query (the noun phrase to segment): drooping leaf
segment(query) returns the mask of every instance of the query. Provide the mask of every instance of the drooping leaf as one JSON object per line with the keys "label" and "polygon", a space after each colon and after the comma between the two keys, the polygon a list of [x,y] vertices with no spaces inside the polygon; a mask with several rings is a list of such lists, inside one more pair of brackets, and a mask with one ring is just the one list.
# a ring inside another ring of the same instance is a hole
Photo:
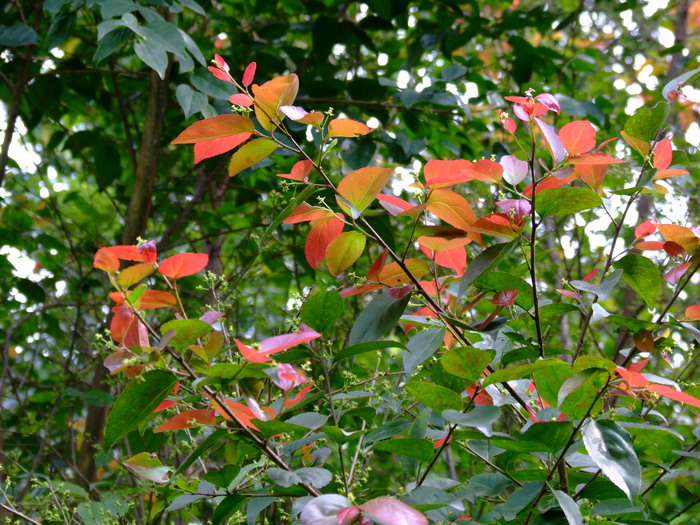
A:
{"label": "drooping leaf", "polygon": [[473,383],[479,379],[486,368],[491,362],[495,356],[495,351],[491,350],[483,350],[472,347],[461,347],[452,349],[443,355],[440,359],[443,369],[448,373],[467,380],[469,383]]}
{"label": "drooping leaf", "polygon": [[417,459],[421,461],[430,461],[434,453],[434,448],[431,442],[425,439],[409,438],[398,438],[381,441],[374,446],[374,450],[379,451],[392,453]]}
{"label": "drooping leaf", "polygon": [[410,377],[417,366],[421,364],[432,356],[438,348],[442,345],[446,330],[440,327],[432,327],[426,331],[422,331],[413,336],[408,342],[406,351],[403,352],[403,357],[404,369],[407,377]]}
{"label": "drooping leaf", "polygon": [[213,410],[205,409],[197,409],[193,410],[185,411],[174,416],[154,430],[154,433],[183,429],[188,428],[192,428],[198,425],[209,425],[213,424],[216,418]]}
{"label": "drooping leaf", "polygon": [[[410,284],[411,281],[407,273],[401,267],[397,261],[384,266],[378,274],[377,280],[384,285],[392,287]],[[403,264],[416,279],[419,279],[430,272],[430,268],[427,262],[423,259],[410,258],[404,260]]]}
{"label": "drooping leaf", "polygon": [[170,143],[173,144],[193,144],[213,141],[224,138],[245,134],[252,134],[254,130],[253,122],[249,118],[239,115],[220,115],[198,121],[188,127]]}
{"label": "drooping leaf", "polygon": [[583,517],[580,508],[573,499],[566,493],[560,490],[553,490],[552,492],[565,515],[569,525],[583,525]]}
{"label": "drooping leaf", "polygon": [[265,138],[258,138],[249,142],[240,148],[232,157],[229,166],[228,173],[231,178],[244,170],[256,164],[267,157],[277,148],[277,144],[272,140]]}
{"label": "drooping leaf", "polygon": [[655,140],[657,134],[665,122],[670,112],[670,105],[666,102],[660,102],[652,107],[643,107],[637,110],[626,122],[624,127],[624,131],[629,137],[651,143]]}
{"label": "drooping leaf", "polygon": [[161,370],[153,370],[145,373],[137,379],[130,382],[117,399],[107,418],[104,436],[104,445],[106,449],[110,449],[116,441],[150,417],[154,409],[166,398],[177,382],[177,376]]}
{"label": "drooping leaf", "polygon": [[497,244],[489,247],[477,255],[474,259],[468,266],[459,284],[459,290],[458,294],[461,299],[469,286],[483,274],[494,268],[508,256],[513,250],[519,241],[515,240],[508,243]]}
{"label": "drooping leaf", "polygon": [[168,482],[167,473],[173,469],[163,465],[156,455],[148,452],[142,452],[123,461],[124,465],[132,472],[138,476],[146,480],[161,484]]}
{"label": "drooping leaf", "polygon": [[209,261],[209,255],[202,253],[181,253],[170,257],[164,260],[158,267],[158,271],[163,275],[169,278],[174,279],[195,274],[199,272],[205,268]]}

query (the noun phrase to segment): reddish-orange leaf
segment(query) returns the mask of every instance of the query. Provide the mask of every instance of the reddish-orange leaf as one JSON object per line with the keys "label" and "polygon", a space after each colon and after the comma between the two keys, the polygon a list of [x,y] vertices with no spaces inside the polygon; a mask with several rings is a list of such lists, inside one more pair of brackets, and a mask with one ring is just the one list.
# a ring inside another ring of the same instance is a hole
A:
{"label": "reddish-orange leaf", "polygon": [[699,244],[699,240],[693,231],[688,228],[679,225],[665,224],[658,224],[657,228],[666,241],[672,241],[680,245],[690,254]]}
{"label": "reddish-orange leaf", "polygon": [[[357,212],[361,212],[369,206],[377,196],[388,181],[392,174],[392,170],[387,168],[371,167],[365,167],[352,172],[343,178],[338,185],[338,193],[348,202],[354,207]],[[348,208],[341,203],[341,207]]]}
{"label": "reddish-orange leaf", "polygon": [[589,272],[586,275],[582,280],[586,282],[590,282],[600,271],[600,269],[594,269]]}
{"label": "reddish-orange leaf", "polygon": [[147,328],[140,320],[134,319],[128,327],[122,343],[124,347],[130,348],[141,347],[145,348],[150,346]]}
{"label": "reddish-orange leaf", "polygon": [[254,102],[252,98],[245,94],[241,93],[230,95],[229,100],[232,105],[247,107],[251,106]]}
{"label": "reddish-orange leaf", "polygon": [[277,176],[283,178],[300,181],[302,182],[307,180],[309,174],[313,168],[313,162],[309,160],[303,160],[297,162],[292,168],[290,174],[277,174]]}
{"label": "reddish-orange leaf", "polygon": [[600,189],[607,174],[608,170],[608,165],[594,165],[580,164],[575,167],[574,173],[578,175],[588,186],[597,191]]}
{"label": "reddish-orange leaf", "polygon": [[156,268],[154,264],[146,263],[141,263],[128,267],[120,272],[117,278],[117,283],[124,288],[128,288],[137,283],[147,276],[154,272]]}
{"label": "reddish-orange leaf", "polygon": [[[514,229],[514,225],[508,216],[501,214],[490,214],[481,218],[469,227],[468,231],[477,234],[483,234],[491,236],[500,237],[511,239],[518,237],[518,232]],[[518,227],[519,231],[523,227]]]}
{"label": "reddish-orange leaf", "polygon": [[506,289],[494,295],[492,302],[494,305],[503,306],[509,306],[514,304],[515,300],[519,294],[518,290],[514,289]]}
{"label": "reddish-orange leaf", "polygon": [[155,413],[179,405],[179,403],[178,402],[174,400],[170,400],[166,399],[161,402],[153,411]]}
{"label": "reddish-orange leaf", "polygon": [[463,246],[450,249],[442,250],[435,253],[434,260],[436,264],[442,267],[452,269],[459,275],[463,275],[467,262],[466,251]]}
{"label": "reddish-orange leaf", "polygon": [[638,372],[627,370],[621,367],[617,367],[616,371],[630,387],[635,388],[646,387],[649,383],[648,379]]}
{"label": "reddish-orange leaf", "polygon": [[649,359],[648,358],[636,362],[628,366],[628,370],[635,372],[641,373],[641,371],[645,368],[649,361]]}
{"label": "reddish-orange leaf", "polygon": [[460,182],[465,182],[474,179],[474,174],[473,163],[467,160],[460,159],[456,160],[430,160],[424,167],[424,174],[426,185],[435,188],[441,188],[450,186]]}
{"label": "reddish-orange leaf", "polygon": [[309,392],[313,385],[309,384],[300,390],[294,397],[288,398],[284,400],[283,405],[284,410],[292,407],[302,401],[307,394]]}
{"label": "reddish-orange leaf", "polygon": [[666,138],[658,143],[654,150],[653,164],[656,169],[661,171],[666,169],[670,166],[672,159],[672,148],[670,139]]}
{"label": "reddish-orange leaf", "polygon": [[312,228],[307,237],[305,245],[305,254],[307,261],[314,270],[325,259],[327,247],[333,239],[342,233],[344,224],[339,218],[333,216],[313,221]]}
{"label": "reddish-orange leaf", "polygon": [[201,271],[207,266],[209,259],[208,254],[198,253],[184,253],[175,255],[164,260],[158,267],[158,271],[165,276],[174,279],[195,274]]}
{"label": "reddish-orange leaf", "polygon": [[254,79],[255,74],[256,70],[256,62],[251,62],[246,68],[242,78],[242,82],[243,86],[247,87],[251,85]]}
{"label": "reddish-orange leaf", "polygon": [[127,305],[123,304],[113,308],[113,316],[110,325],[111,338],[118,343],[123,341],[129,328],[136,318],[132,310]]}
{"label": "reddish-orange leaf", "polygon": [[656,232],[657,219],[648,219],[636,227],[634,232],[637,239],[644,238]]}
{"label": "reddish-orange leaf", "polygon": [[203,142],[245,133],[254,133],[254,127],[253,123],[249,118],[239,115],[220,115],[213,117],[207,118],[194,123],[183,131],[171,144],[186,144]]}
{"label": "reddish-orange leaf", "polygon": [[427,201],[428,205],[428,210],[442,220],[451,225],[464,231],[468,231],[470,225],[476,222],[476,216],[471,207],[464,197],[450,190],[442,189],[436,189],[431,192]]}
{"label": "reddish-orange leaf", "polygon": [[293,224],[312,221],[322,219],[330,218],[334,216],[333,212],[325,208],[319,207],[315,207],[303,202],[283,221],[283,224]]}
{"label": "reddish-orange leaf", "polygon": [[[383,284],[391,287],[405,285],[411,283],[409,276],[404,271],[396,261],[385,266],[380,272],[378,276],[378,281]],[[411,274],[417,279],[419,279],[430,272],[430,268],[427,262],[422,259],[409,258],[404,260],[403,263]]]}
{"label": "reddish-orange leaf", "polygon": [[559,135],[562,144],[568,153],[573,156],[582,154],[590,151],[595,148],[596,144],[595,136],[596,131],[589,121],[571,121],[560,128]]}
{"label": "reddish-orange leaf", "polygon": [[208,69],[216,78],[225,82],[229,82],[231,79],[231,77],[229,73],[216,67],[212,66],[208,66]]}
{"label": "reddish-orange leaf", "polygon": [[654,352],[655,347],[655,343],[653,335],[646,329],[643,329],[633,335],[633,340],[636,348],[641,352],[646,352],[650,353]]}
{"label": "reddish-orange leaf", "polygon": [[118,258],[114,255],[106,248],[100,248],[96,253],[94,257],[93,267],[112,273],[113,273],[119,270],[120,264]]}
{"label": "reddish-orange leaf", "polygon": [[653,180],[657,180],[675,177],[685,175],[689,173],[687,170],[681,169],[668,169],[659,171],[654,175]]}
{"label": "reddish-orange leaf", "polygon": [[345,118],[338,118],[330,121],[328,128],[328,137],[356,137],[365,135],[374,130],[368,127],[364,123]]}
{"label": "reddish-orange leaf", "polygon": [[382,207],[393,216],[409,216],[415,219],[428,206],[424,203],[416,206],[400,198],[382,193],[379,193],[377,197]]}
{"label": "reddish-orange leaf", "polygon": [[586,153],[579,156],[569,158],[568,162],[572,164],[579,165],[579,164],[596,165],[605,164],[603,165],[623,163],[623,160],[614,158],[602,153]]}
{"label": "reddish-orange leaf", "polygon": [[502,178],[503,172],[503,168],[500,163],[487,159],[483,159],[473,163],[472,168],[474,172],[474,179],[489,182],[497,182]]}
{"label": "reddish-orange leaf", "polygon": [[[559,180],[555,177],[549,177],[542,181],[538,183],[536,193],[540,194],[539,193],[548,189],[558,188],[567,184],[577,179],[577,175],[571,175]],[[530,185],[525,188],[523,192],[525,196],[532,196],[532,186]]]}
{"label": "reddish-orange leaf", "polygon": [[292,74],[273,79],[265,83],[261,86],[255,85],[252,86],[252,91],[254,95],[255,109],[256,116],[261,125],[265,130],[270,131],[274,129],[279,122],[283,119],[284,115],[279,108],[283,106],[291,105],[294,101],[298,92],[299,82],[297,75]]}
{"label": "reddish-orange leaf", "polygon": [[679,244],[673,241],[666,241],[663,247],[664,251],[671,257],[680,257],[686,255],[686,250]]}
{"label": "reddish-orange leaf", "polygon": [[169,292],[156,290],[146,290],[137,302],[136,307],[142,310],[167,307],[168,308],[177,308],[177,298]]}
{"label": "reddish-orange leaf", "polygon": [[471,239],[464,237],[450,238],[452,239],[434,236],[422,236],[417,239],[420,246],[430,250],[438,252],[444,250],[449,250],[464,246],[470,243]]}
{"label": "reddish-orange leaf", "polygon": [[664,242],[656,241],[644,241],[646,242],[641,242],[635,245],[634,244],[634,248],[639,250],[646,251],[658,251],[663,250]]}
{"label": "reddish-orange leaf", "polygon": [[228,408],[228,411],[221,406],[219,402],[212,397],[207,395],[209,398],[212,409],[219,415],[225,419],[231,421],[234,419],[228,413],[232,413],[236,420],[245,426],[253,429],[257,431],[259,430],[251,421],[258,418],[251,410],[248,406],[230,399],[226,399],[225,401]]}
{"label": "reddish-orange leaf", "polygon": [[118,258],[118,259],[134,261],[143,261],[143,255],[139,250],[138,246],[134,245],[120,245],[102,248],[107,251],[112,255]]}
{"label": "reddish-orange leaf", "polygon": [[345,289],[340,292],[341,297],[348,297],[356,295],[368,293],[382,288],[382,285],[378,284],[364,284],[366,285],[356,286],[350,287]]}
{"label": "reddish-orange leaf", "polygon": [[685,320],[700,321],[700,304],[696,305],[693,305],[686,308],[685,313]]}
{"label": "reddish-orange leaf", "polygon": [[647,386],[646,390],[653,392],[665,397],[700,408],[700,400],[686,393],[677,390],[669,386],[657,384],[652,384]]}
{"label": "reddish-orange leaf", "polygon": [[244,133],[242,134],[234,135],[204,142],[196,143],[194,146],[194,163],[197,164],[204,160],[227,152],[237,147],[251,137],[251,133]]}
{"label": "reddish-orange leaf", "polygon": [[198,425],[210,425],[214,423],[216,419],[216,415],[213,409],[196,409],[179,413],[174,416],[158,427],[153,432],[155,433],[196,427]]}

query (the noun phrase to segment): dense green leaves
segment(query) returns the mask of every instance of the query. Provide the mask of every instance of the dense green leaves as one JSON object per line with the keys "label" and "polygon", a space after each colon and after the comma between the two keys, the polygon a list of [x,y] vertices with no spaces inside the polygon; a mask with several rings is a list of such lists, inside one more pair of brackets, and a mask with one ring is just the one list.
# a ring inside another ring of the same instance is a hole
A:
{"label": "dense green leaves", "polygon": [[623,278],[627,284],[639,294],[649,309],[654,309],[655,301],[661,289],[661,278],[660,273],[656,265],[649,259],[641,255],[635,254],[629,254],[614,262],[614,267],[623,270]]}
{"label": "dense green leaves", "polygon": [[452,349],[443,355],[440,359],[443,368],[446,372],[464,379],[471,383],[477,380],[495,356],[495,352],[490,350],[480,350],[473,347],[461,347]]}
{"label": "dense green leaves", "polygon": [[410,395],[436,412],[441,413],[445,410],[459,410],[462,404],[461,399],[459,394],[441,386],[425,382],[411,381],[405,385],[405,389]]}
{"label": "dense green leaves", "polygon": [[384,336],[395,326],[408,304],[410,297],[409,295],[396,299],[390,293],[385,293],[378,296],[368,305],[364,309],[357,318],[350,333],[349,342],[352,345],[364,342],[377,340]]}

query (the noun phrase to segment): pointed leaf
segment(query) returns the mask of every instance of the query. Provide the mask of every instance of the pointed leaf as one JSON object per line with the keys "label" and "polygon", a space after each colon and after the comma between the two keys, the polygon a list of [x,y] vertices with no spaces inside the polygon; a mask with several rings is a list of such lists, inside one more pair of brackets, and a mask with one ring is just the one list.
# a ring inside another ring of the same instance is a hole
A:
{"label": "pointed leaf", "polygon": [[254,132],[254,127],[253,123],[249,118],[239,115],[221,115],[213,117],[207,118],[194,123],[184,130],[171,144],[186,144],[206,142],[242,134],[250,134]]}
{"label": "pointed leaf", "polygon": [[331,274],[337,276],[353,264],[361,256],[365,246],[366,240],[365,236],[357,232],[352,231],[340,234],[331,241],[326,250],[326,263]]}
{"label": "pointed leaf", "polygon": [[343,178],[338,185],[338,193],[360,213],[368,207],[374,200],[389,180],[392,174],[392,170],[387,168],[367,167],[352,172]]}
{"label": "pointed leaf", "polygon": [[365,135],[374,130],[364,124],[364,123],[345,118],[338,118],[330,121],[328,128],[328,137],[356,137]]}
{"label": "pointed leaf", "polygon": [[192,275],[198,273],[206,267],[209,261],[209,255],[202,253],[184,253],[175,255],[164,260],[158,267],[158,271],[163,275],[169,278],[175,279],[186,276]]}
{"label": "pointed leaf", "polygon": [[277,144],[272,140],[265,138],[259,138],[251,141],[240,148],[232,157],[229,166],[228,174],[231,178],[244,170],[256,164],[271,154],[277,148]]}
{"label": "pointed leaf", "polygon": [[567,187],[565,188],[557,188],[543,191],[537,195],[536,204],[536,211],[541,217],[552,216],[562,216],[574,214],[582,211],[595,208],[602,205],[602,200],[595,192],[587,188],[579,188]]}
{"label": "pointed leaf", "polygon": [[614,263],[614,267],[623,270],[623,278],[632,289],[636,291],[650,309],[655,308],[655,301],[661,289],[661,278],[659,270],[655,264],[649,259],[639,254],[629,254]]}

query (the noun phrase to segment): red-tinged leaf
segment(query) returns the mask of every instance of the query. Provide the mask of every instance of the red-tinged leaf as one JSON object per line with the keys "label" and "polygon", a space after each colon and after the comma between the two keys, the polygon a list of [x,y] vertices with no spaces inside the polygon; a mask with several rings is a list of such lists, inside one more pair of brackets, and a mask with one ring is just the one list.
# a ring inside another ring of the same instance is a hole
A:
{"label": "red-tinged leaf", "polygon": [[303,400],[314,385],[309,384],[301,389],[296,395],[290,398],[285,399],[283,403],[283,409],[286,410],[294,406]]}
{"label": "red-tinged leaf", "polygon": [[507,117],[503,119],[503,125],[507,132],[514,134],[517,129],[517,125],[514,120],[508,117]]}
{"label": "red-tinged leaf", "polygon": [[338,185],[338,193],[359,212],[365,210],[374,200],[389,180],[392,174],[392,170],[387,168],[371,167],[365,167],[350,173],[342,179]]}
{"label": "red-tinged leaf", "polygon": [[469,204],[464,197],[450,190],[442,189],[432,190],[427,201],[429,211],[445,222],[464,231],[468,231],[470,225],[476,223],[476,215]]}
{"label": "red-tinged leaf", "polygon": [[656,393],[667,398],[700,408],[700,400],[690,395],[665,385],[656,384],[652,384],[647,386],[646,390]]}
{"label": "red-tinged leaf", "polygon": [[418,216],[425,210],[427,206],[425,203],[418,205],[414,205],[400,198],[382,193],[378,193],[377,199],[380,201],[380,205],[389,213],[393,216],[409,216],[415,219]]}
{"label": "red-tinged leaf", "polygon": [[578,300],[580,299],[580,296],[575,292],[569,290],[561,289],[556,289],[556,291],[565,296],[571,298]]}
{"label": "red-tinged leaf", "polygon": [[679,244],[675,242],[671,241],[666,241],[663,248],[666,253],[671,257],[685,257],[686,253],[685,249]]}
{"label": "red-tinged leaf", "polygon": [[382,523],[397,525],[428,525],[428,520],[422,513],[396,499],[388,497],[380,497],[364,503],[359,506],[363,511]]}
{"label": "red-tinged leaf", "polygon": [[341,297],[348,297],[368,293],[382,288],[382,285],[378,284],[364,284],[366,285],[356,286],[350,287],[345,289],[340,292]]}
{"label": "red-tinged leaf", "polygon": [[689,173],[687,170],[681,169],[668,169],[664,170],[660,170],[654,175],[653,180],[657,180],[675,177],[685,175]]}
{"label": "red-tinged leaf", "polygon": [[[489,214],[479,219],[469,227],[467,231],[474,234],[482,234],[509,239],[513,239],[519,236],[518,232],[514,228],[514,224],[506,214]],[[523,229],[520,226],[518,230]]]}
{"label": "red-tinged leaf", "polygon": [[497,162],[487,159],[482,159],[472,164],[472,169],[474,173],[474,179],[489,182],[496,182],[500,181],[503,175],[503,167]]}
{"label": "red-tinged leaf", "polygon": [[653,353],[655,349],[655,343],[653,335],[647,329],[643,329],[638,332],[634,334],[633,339],[634,344],[637,349],[641,352]]}
{"label": "red-tinged leaf", "polygon": [[466,237],[451,238],[451,239],[433,236],[422,236],[417,239],[420,246],[432,251],[438,252],[444,250],[449,250],[464,246],[470,243],[472,240]]}
{"label": "red-tinged leaf", "polygon": [[328,128],[328,137],[354,137],[363,136],[374,130],[368,127],[364,123],[345,118],[338,118],[330,121]]}
{"label": "red-tinged leaf", "polygon": [[465,247],[457,247],[450,249],[442,250],[435,253],[434,260],[437,265],[446,268],[455,270],[457,275],[463,275],[467,264],[467,259]]}
{"label": "red-tinged leaf", "polygon": [[586,282],[590,282],[599,272],[601,270],[597,269],[594,269],[587,273],[585,277],[582,280]]}
{"label": "red-tinged leaf", "polygon": [[321,335],[307,326],[302,324],[298,333],[286,334],[269,338],[262,341],[258,344],[259,350],[244,344],[237,339],[235,341],[244,358],[251,362],[259,363],[272,361],[269,355],[281,352],[299,344],[321,337]]}
{"label": "red-tinged leaf", "polygon": [[515,300],[519,294],[519,291],[515,289],[507,289],[502,291],[495,294],[492,300],[492,304],[499,306],[509,306],[514,304]]}
{"label": "red-tinged leaf", "polygon": [[136,357],[134,353],[127,350],[119,350],[108,355],[103,362],[104,367],[109,370],[110,374],[116,374],[129,368],[134,366],[134,358]]}
{"label": "red-tinged leaf", "polygon": [[311,230],[308,235],[305,244],[305,254],[307,261],[312,268],[316,269],[325,258],[327,248],[333,239],[343,232],[344,223],[335,216],[313,221]]}
{"label": "red-tinged leaf", "polygon": [[580,177],[588,186],[597,191],[601,188],[608,171],[608,165],[594,165],[580,164],[575,167],[574,173]]}
{"label": "red-tinged leaf", "polygon": [[562,145],[571,156],[579,155],[590,151],[595,148],[596,144],[595,136],[596,131],[589,121],[571,121],[560,128],[559,135]]}
{"label": "red-tinged leaf", "polygon": [[203,142],[246,133],[254,133],[254,127],[253,123],[249,118],[239,115],[220,115],[213,117],[207,118],[194,123],[183,131],[171,144],[187,144]]}
{"label": "red-tinged leaf", "polygon": [[293,106],[281,106],[280,110],[286,117],[298,122],[314,126],[318,128],[322,125],[325,120],[325,114],[318,112],[308,112],[301,107]]}
{"label": "red-tinged leaf", "polygon": [[212,425],[216,420],[216,415],[213,409],[196,409],[179,413],[174,416],[154,430],[154,433],[184,429],[196,427],[198,425]]}
{"label": "red-tinged leaf", "polygon": [[127,305],[123,304],[113,308],[113,316],[110,325],[111,338],[116,342],[119,343],[123,341],[129,328],[136,318],[132,310]]}
{"label": "red-tinged leaf", "polygon": [[686,308],[685,313],[685,320],[696,321],[700,321],[700,304],[698,305],[693,305]]}
{"label": "red-tinged leaf", "polygon": [[260,363],[269,362],[273,360],[263,353],[250,346],[246,345],[237,339],[234,339],[238,349],[246,360],[253,363]]}
{"label": "red-tinged leaf", "polygon": [[237,93],[239,94],[234,94],[229,97],[229,100],[232,105],[240,106],[244,107],[248,107],[254,104],[253,99],[248,95],[241,93]]}
{"label": "red-tinged leaf", "polygon": [[283,224],[293,224],[330,218],[334,217],[334,213],[326,208],[319,207],[315,207],[303,202],[283,221]]}
{"label": "red-tinged leaf", "polygon": [[186,276],[192,275],[198,273],[206,267],[209,261],[209,255],[201,253],[183,253],[172,256],[166,259],[159,265],[158,270],[161,274],[169,278],[175,279]]}
{"label": "red-tinged leaf", "polygon": [[474,404],[479,405],[493,405],[493,399],[487,391],[483,389],[479,389],[478,394],[474,398],[474,393],[476,392],[477,382],[468,387],[465,391],[468,397],[473,398]]}
{"label": "red-tinged leaf", "polygon": [[194,163],[197,164],[204,160],[230,151],[246,141],[253,135],[249,133],[242,133],[244,134],[235,135],[198,143],[194,144]]}
{"label": "red-tinged leaf", "polygon": [[102,248],[119,259],[132,261],[143,262],[143,254],[139,250],[138,246],[134,245],[120,245],[116,246]]}
{"label": "red-tinged leaf", "polygon": [[214,56],[214,60],[217,66],[225,71],[228,72],[230,68],[229,67],[227,63],[220,55],[216,54]]}
{"label": "red-tinged leaf", "polygon": [[605,165],[623,163],[623,160],[614,158],[602,153],[588,153],[575,157],[568,158],[568,162],[575,165],[585,164],[586,165]]}
{"label": "red-tinged leaf", "polygon": [[[378,276],[378,281],[382,284],[392,287],[405,285],[411,283],[409,276],[404,271],[396,261],[385,266],[380,272]],[[430,268],[427,262],[422,259],[409,258],[404,260],[403,263],[410,273],[417,279],[419,279],[430,272]]]}
{"label": "red-tinged leaf", "polygon": [[389,254],[386,250],[381,253],[373,263],[370,268],[367,274],[367,279],[371,281],[377,281],[380,273],[383,268],[386,264]]}
{"label": "red-tinged leaf", "polygon": [[243,86],[246,87],[250,86],[253,82],[256,70],[256,62],[251,62],[246,68],[243,75],[242,82]]}
{"label": "red-tinged leaf", "polygon": [[699,239],[691,229],[679,225],[665,224],[658,224],[657,228],[666,241],[672,241],[680,245],[690,254],[699,244]]}
{"label": "red-tinged leaf", "polygon": [[546,106],[548,109],[560,114],[560,106],[558,100],[551,94],[547,93],[543,93],[536,96],[534,99]]}
{"label": "red-tinged leaf", "polygon": [[169,292],[156,290],[146,290],[138,300],[135,306],[142,310],[160,308],[177,308],[177,298]]}
{"label": "red-tinged leaf", "polygon": [[542,134],[545,142],[555,163],[558,164],[562,162],[566,159],[567,153],[559,137],[556,132],[555,128],[543,121],[537,118],[534,119]]}
{"label": "red-tinged leaf", "polygon": [[106,248],[100,248],[96,253],[94,257],[93,267],[106,271],[110,273],[113,273],[119,270],[120,264],[118,258],[114,255]]}
{"label": "red-tinged leaf", "polygon": [[430,160],[424,167],[424,171],[425,185],[434,188],[441,188],[450,186],[457,183],[469,181],[474,179],[473,163],[467,160],[459,159],[457,160]]}
{"label": "red-tinged leaf", "polygon": [[278,177],[304,182],[308,180],[308,176],[313,168],[313,162],[309,160],[303,160],[297,162],[292,168],[290,174],[277,174]]}
{"label": "red-tinged leaf", "polygon": [[[558,179],[554,177],[549,177],[542,181],[538,183],[536,193],[538,194],[545,190],[557,188],[565,185],[577,179],[577,175],[571,175],[562,179]],[[530,185],[525,188],[523,192],[525,196],[532,196],[532,186]]]}
{"label": "red-tinged leaf", "polygon": [[243,425],[259,432],[259,430],[251,421],[254,419],[259,419],[251,410],[250,408],[243,404],[230,399],[225,400],[228,410],[228,411],[221,406],[220,403],[210,396],[208,395],[210,401],[211,407],[218,415],[229,421],[235,420],[228,413],[232,413],[236,420]]}
{"label": "red-tinged leaf", "polygon": [[353,264],[361,255],[364,249],[366,241],[366,237],[358,232],[351,231],[342,233],[333,239],[329,244],[326,251],[326,263],[331,274],[337,276]]}
{"label": "red-tinged leaf", "polygon": [[277,148],[277,144],[272,140],[265,138],[258,138],[249,142],[236,151],[232,157],[229,166],[228,173],[231,178],[244,170],[251,167],[267,157]]}
{"label": "red-tinged leaf", "polygon": [[298,92],[299,84],[298,77],[294,74],[284,76],[273,79],[265,83],[261,86],[255,85],[252,86],[252,91],[254,95],[255,109],[256,116],[262,127],[268,131],[272,131],[283,118],[284,114],[280,109],[281,106],[287,106],[293,104]]}
{"label": "red-tinged leaf", "polygon": [[644,241],[646,242],[641,242],[634,245],[634,248],[643,251],[659,251],[663,249],[665,243],[660,241]]}
{"label": "red-tinged leaf", "polygon": [[641,371],[645,368],[649,361],[649,359],[648,358],[636,362],[628,366],[628,370],[634,372],[641,373]]}
{"label": "red-tinged leaf", "polygon": [[208,66],[208,70],[212,73],[214,77],[225,82],[230,82],[231,78],[230,74],[229,73],[218,68],[213,66]]}
{"label": "red-tinged leaf", "polygon": [[155,413],[179,405],[179,403],[178,402],[174,400],[170,400],[166,399],[161,402],[153,411]]}
{"label": "red-tinged leaf", "polygon": [[615,141],[619,140],[619,137],[612,137],[614,138],[608,139],[599,144],[597,148],[594,150],[597,152],[601,151],[606,145]]}
{"label": "red-tinged leaf", "polygon": [[157,246],[155,240],[149,240],[138,245],[138,249],[139,253],[142,257],[145,263],[150,263],[155,264],[157,261]]}
{"label": "red-tinged leaf", "polygon": [[156,268],[154,264],[146,263],[141,263],[129,267],[121,271],[117,277],[117,283],[124,288],[128,288],[137,283],[147,276],[153,273]]}
{"label": "red-tinged leaf", "polygon": [[670,139],[666,138],[658,143],[654,149],[653,164],[656,169],[660,171],[666,170],[670,166],[672,159],[672,147]]}
{"label": "red-tinged leaf", "polygon": [[648,379],[638,372],[630,371],[620,367],[616,367],[616,371],[622,378],[630,387],[635,388],[646,387],[649,383]]}
{"label": "red-tinged leaf", "polygon": [[146,348],[151,346],[148,338],[148,331],[145,325],[137,318],[132,321],[128,327],[122,343],[126,348]]}
{"label": "red-tinged leaf", "polygon": [[676,284],[687,271],[691,264],[692,263],[686,263],[675,267],[669,271],[664,275],[664,279],[671,284]]}
{"label": "red-tinged leaf", "polygon": [[650,143],[642,139],[637,138],[629,135],[624,131],[620,131],[621,137],[634,149],[638,152],[644,157],[645,157],[650,153],[651,149]]}
{"label": "red-tinged leaf", "polygon": [[652,218],[645,221],[637,226],[634,231],[636,239],[646,238],[656,232],[658,221]]}

